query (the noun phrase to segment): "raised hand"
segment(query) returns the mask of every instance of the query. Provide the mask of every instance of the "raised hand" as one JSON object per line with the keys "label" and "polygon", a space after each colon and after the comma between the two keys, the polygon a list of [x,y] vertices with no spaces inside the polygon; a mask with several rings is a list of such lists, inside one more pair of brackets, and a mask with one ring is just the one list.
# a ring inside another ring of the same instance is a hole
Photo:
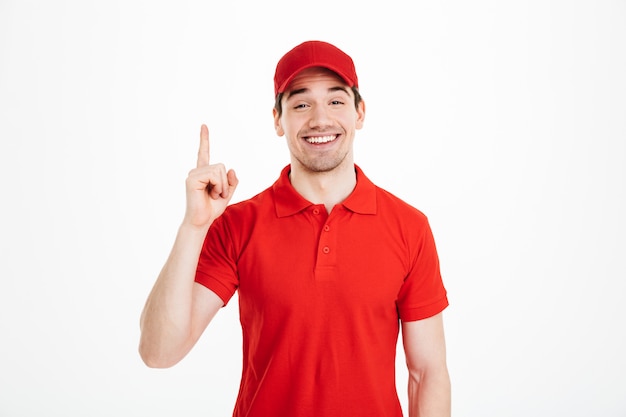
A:
{"label": "raised hand", "polygon": [[233,195],[238,183],[238,179],[232,169],[227,171],[223,164],[210,164],[210,156],[209,133],[206,125],[201,125],[200,144],[198,153],[197,166],[189,172],[186,182],[186,191],[187,205],[184,222],[194,227],[203,228],[208,227],[218,217],[222,214]]}

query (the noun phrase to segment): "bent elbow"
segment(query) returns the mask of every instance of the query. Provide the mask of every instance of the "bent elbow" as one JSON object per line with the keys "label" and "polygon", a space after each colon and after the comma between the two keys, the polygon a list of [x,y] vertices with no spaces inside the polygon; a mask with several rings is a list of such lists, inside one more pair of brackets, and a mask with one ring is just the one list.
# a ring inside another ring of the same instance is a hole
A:
{"label": "bent elbow", "polygon": [[138,351],[141,358],[145,365],[150,368],[159,369],[163,369],[172,367],[180,361],[180,358],[176,358],[166,355],[159,353],[158,350],[149,347],[144,343],[140,343]]}
{"label": "bent elbow", "polygon": [[145,355],[140,354],[141,358],[144,363],[148,368],[157,369],[164,369],[169,368],[173,366],[173,363],[170,363],[151,356]]}

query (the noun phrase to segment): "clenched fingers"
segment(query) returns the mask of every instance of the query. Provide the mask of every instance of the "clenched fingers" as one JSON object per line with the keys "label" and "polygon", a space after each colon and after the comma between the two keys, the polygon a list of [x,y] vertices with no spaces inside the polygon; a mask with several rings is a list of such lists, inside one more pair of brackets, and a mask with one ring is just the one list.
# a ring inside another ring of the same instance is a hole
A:
{"label": "clenched fingers", "polygon": [[187,179],[188,187],[192,190],[207,192],[209,196],[213,199],[225,198],[226,199],[230,197],[236,186],[238,181],[232,170],[227,173],[224,164],[214,164],[210,165],[201,166],[190,171]]}

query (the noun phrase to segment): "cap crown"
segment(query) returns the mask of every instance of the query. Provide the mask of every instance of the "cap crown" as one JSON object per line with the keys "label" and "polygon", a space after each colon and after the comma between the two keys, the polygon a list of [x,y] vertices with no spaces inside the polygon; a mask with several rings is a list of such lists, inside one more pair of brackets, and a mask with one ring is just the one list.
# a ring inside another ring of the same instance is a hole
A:
{"label": "cap crown", "polygon": [[334,72],[342,78],[349,87],[358,87],[358,79],[353,61],[348,55],[334,45],[320,41],[307,41],[295,47],[284,55],[277,64],[274,78],[275,96],[283,92],[298,73],[305,69],[315,67],[321,67],[326,68]]}

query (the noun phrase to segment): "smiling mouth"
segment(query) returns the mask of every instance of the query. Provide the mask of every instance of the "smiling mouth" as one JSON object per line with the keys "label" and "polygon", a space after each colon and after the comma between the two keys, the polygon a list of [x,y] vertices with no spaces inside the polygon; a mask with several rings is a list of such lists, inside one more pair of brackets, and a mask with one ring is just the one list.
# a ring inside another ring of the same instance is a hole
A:
{"label": "smiling mouth", "polygon": [[331,142],[335,140],[338,136],[339,135],[328,135],[326,136],[312,136],[303,138],[309,143],[312,144],[323,144]]}

